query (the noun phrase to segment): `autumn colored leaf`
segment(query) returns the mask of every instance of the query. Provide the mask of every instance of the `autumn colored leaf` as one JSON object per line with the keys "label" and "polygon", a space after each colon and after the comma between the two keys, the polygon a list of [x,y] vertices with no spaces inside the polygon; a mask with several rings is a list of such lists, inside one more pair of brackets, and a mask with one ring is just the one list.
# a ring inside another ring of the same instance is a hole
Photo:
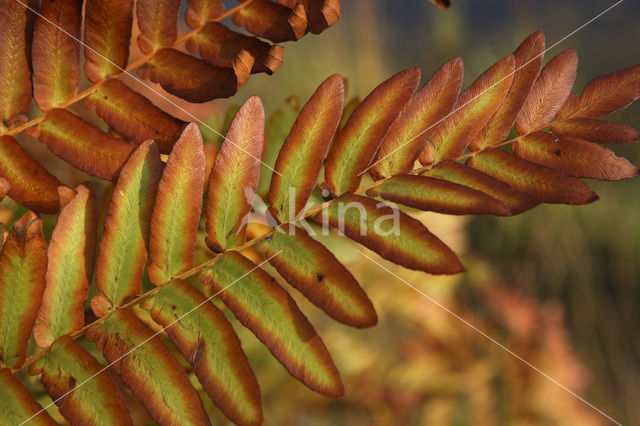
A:
{"label": "autumn colored leaf", "polygon": [[327,248],[310,236],[301,227],[287,227],[283,230],[278,230],[271,235],[265,243],[266,247],[265,255],[283,278],[331,317],[342,323],[359,328],[370,327],[377,323],[377,315],[374,307],[364,291],[353,276]]}
{"label": "autumn colored leaf", "polygon": [[414,270],[420,270],[433,274],[455,274],[463,272],[464,268],[453,251],[428,230],[422,223],[399,210],[393,208],[386,204],[364,196],[348,193],[343,195],[316,216],[315,220],[327,223],[351,239],[374,251],[384,258],[393,262]]}
{"label": "autumn colored leaf", "polygon": [[159,335],[155,335],[147,326],[129,310],[118,310],[109,315],[103,323],[92,327],[87,332],[87,338],[95,343],[111,366],[110,368],[118,374],[124,383],[145,407],[153,419],[160,424],[174,425],[183,424],[196,424],[209,425],[210,423],[198,394],[191,384],[185,371],[166,345],[162,341]]}
{"label": "autumn colored leaf", "polygon": [[128,138],[138,144],[150,139],[154,140],[157,144],[161,153],[166,154],[170,152],[182,129],[186,123],[164,112],[145,97],[136,92],[117,79],[108,79],[97,90],[85,99],[84,106],[90,109],[95,109],[96,113],[110,126]]}
{"label": "autumn colored leaf", "polygon": [[259,387],[240,342],[230,323],[219,309],[189,284],[180,280],[175,280],[164,286],[151,298],[144,301],[141,306],[150,311],[154,321],[164,327],[169,338],[185,358],[193,367],[195,375],[213,401],[233,423],[244,425],[262,424],[262,411]]}
{"label": "autumn colored leaf", "polygon": [[251,72],[256,73],[263,72],[271,74],[279,68],[283,60],[284,49],[278,45],[273,45],[265,41],[230,30],[224,25],[217,22],[210,22],[193,37],[187,41],[187,48],[192,53],[199,53],[203,59],[211,64],[219,67],[232,68],[235,60],[240,54],[242,50],[248,51],[255,60]]}
{"label": "autumn colored leaf", "polygon": [[510,215],[510,210],[503,203],[484,193],[466,186],[440,179],[425,176],[409,175],[397,175],[385,181],[381,184],[367,191],[367,196],[378,197],[425,211],[432,211],[445,214],[464,215],[472,214],[477,215],[491,215],[506,216]]}
{"label": "autumn colored leaf", "polygon": [[31,134],[38,137],[41,142],[45,143],[52,152],[75,167],[93,176],[106,180],[115,181],[127,159],[135,147],[121,139],[110,136],[97,127],[65,109],[53,109],[47,113],[46,118],[35,128],[30,129]]}
{"label": "autumn colored leaf", "polygon": [[626,159],[617,157],[611,150],[581,139],[566,137],[558,137],[545,132],[535,132],[520,139],[512,145],[513,152],[520,158],[564,172],[571,176],[604,180],[618,180],[631,178],[637,176],[640,171]]}
{"label": "autumn colored leaf", "polygon": [[456,102],[453,112],[438,124],[419,158],[423,165],[429,164],[447,159],[455,159],[463,153],[471,141],[482,129],[501,106],[512,84],[515,67],[515,59],[511,54],[495,64],[477,78],[475,82],[462,92]]}
{"label": "autumn colored leaf", "polygon": [[169,281],[172,277],[193,267],[193,256],[202,206],[202,196],[204,188],[205,158],[202,139],[197,124],[191,123],[186,127],[169,156],[160,181],[151,218],[149,249],[151,264],[148,269],[149,278],[154,284],[159,285]]}
{"label": "autumn colored leaf", "polygon": [[0,201],[2,201],[9,191],[11,186],[9,182],[5,179],[0,177]]}
{"label": "autumn colored leaf", "polygon": [[92,82],[97,83],[112,75],[121,73],[127,65],[133,18],[133,0],[86,0],[85,6],[84,37],[86,62],[84,67],[86,75]]}
{"label": "autumn colored leaf", "polygon": [[28,341],[37,315],[45,285],[45,273],[47,265],[46,244],[42,229],[42,220],[34,213],[28,210],[13,226],[0,254],[0,359],[3,365],[12,368],[19,368],[25,360]]}
{"label": "autumn colored leaf", "polygon": [[107,370],[76,341],[71,337],[65,334],[53,344],[46,355],[30,367],[30,374],[34,375],[41,374],[40,380],[59,408],[61,413],[71,424],[86,425],[98,425],[108,419],[109,424],[123,426],[132,424],[127,407],[122,399],[118,390]]}
{"label": "autumn colored leaf", "polygon": [[268,274],[237,252],[230,251],[221,255],[215,265],[207,270],[201,277],[203,284],[212,286],[212,292],[218,296],[245,327],[251,330],[273,355],[291,374],[310,388],[325,395],[335,397],[342,396],[344,392],[342,381],[330,355],[320,337],[288,293]]}
{"label": "autumn colored leaf", "polygon": [[31,101],[32,88],[30,67],[28,62],[27,51],[28,47],[25,37],[27,30],[27,21],[29,12],[24,2],[12,1],[1,1],[0,6],[0,62],[0,131],[12,127],[14,119],[28,109]]}
{"label": "autumn colored leaf", "polygon": [[562,106],[559,110],[556,116],[557,120],[553,122],[553,124],[569,118],[573,113],[579,101],[579,96],[575,92],[571,92]]}
{"label": "autumn colored leaf", "polygon": [[172,47],[177,37],[177,25],[178,13],[181,1],[179,0],[136,0],[136,14],[138,26],[140,30],[137,40],[138,45],[141,51],[145,54],[149,54],[162,48],[168,47]]}
{"label": "autumn colored leaf", "polygon": [[513,54],[515,61],[515,71],[512,84],[503,103],[495,114],[470,144],[470,150],[476,151],[485,147],[494,145],[503,141],[507,138],[515,122],[516,118],[523,106],[541,70],[545,49],[545,36],[540,30],[531,35],[517,48]]}
{"label": "autumn colored leaf", "polygon": [[[346,124],[348,120],[360,103],[361,103],[362,99],[358,97],[352,97],[349,101],[345,103],[343,110],[342,116],[341,116],[336,134],[340,133]],[[345,82],[345,95],[347,88]]]}
{"label": "autumn colored leaf", "polygon": [[586,86],[578,100],[564,105],[562,109],[562,118],[574,117],[587,118],[596,118],[601,117],[625,108],[640,97],[640,64],[623,70],[601,76],[594,79]]}
{"label": "autumn colored leaf", "polygon": [[562,52],[554,57],[542,70],[541,74],[534,84],[528,97],[518,115],[515,123],[516,129],[522,135],[545,127],[551,122],[567,99],[575,81],[578,59],[575,50],[570,49]]}
{"label": "autumn colored leaf", "polygon": [[268,198],[270,206],[269,210],[272,216],[282,223],[288,222],[296,219],[303,210],[316,184],[324,160],[337,127],[342,112],[344,100],[344,87],[342,78],[337,74],[329,77],[321,84],[305,105],[295,122],[281,149],[275,164],[275,172],[272,177]]}
{"label": "autumn colored leaf", "polygon": [[378,149],[382,139],[407,103],[420,81],[420,70],[416,68],[410,68],[396,74],[378,86],[362,101],[351,115],[344,127],[337,136],[327,158],[325,166],[325,177],[326,181],[323,185],[323,189],[328,190],[330,196],[339,196],[346,192],[354,192],[359,186],[363,174],[371,162]]}
{"label": "autumn colored leaf", "polygon": [[98,222],[96,200],[89,183],[76,187],[76,194],[61,211],[50,241],[47,254],[48,262],[46,276],[46,284],[38,316],[38,323],[34,328],[34,336],[37,344],[46,349],[60,336],[81,329],[84,324],[84,307],[92,277],[96,245],[96,238]]}
{"label": "autumn colored leaf", "polygon": [[278,0],[278,2],[292,9],[294,9],[298,3],[304,6],[308,21],[308,30],[315,34],[319,34],[327,28],[332,26],[339,20],[341,11],[340,0]]}
{"label": "autumn colored leaf", "polygon": [[0,140],[0,175],[9,183],[8,196],[24,206],[35,211],[50,214],[57,212],[60,205],[57,188],[64,185],[26,152],[14,138],[8,135],[1,135]]}
{"label": "autumn colored leaf", "polygon": [[422,175],[460,184],[484,193],[501,202],[508,208],[513,215],[521,213],[534,207],[539,204],[539,201],[527,194],[517,191],[510,186],[484,173],[451,160],[446,160],[423,172]]}
{"label": "autumn colored leaf", "polygon": [[82,0],[55,0],[42,2],[40,13],[35,23],[32,49],[33,61],[33,83],[34,97],[41,111],[47,111],[69,100],[75,95],[80,75],[79,43],[82,18]]}
{"label": "autumn colored leaf", "polygon": [[572,118],[574,119],[562,120],[551,125],[551,130],[554,134],[586,140],[593,142],[608,144],[616,143],[633,143],[640,142],[640,130],[628,126],[621,123],[585,118]]}
{"label": "autumn colored leaf", "polygon": [[264,151],[260,173],[260,180],[257,191],[261,198],[267,198],[273,173],[277,158],[282,147],[300,111],[300,102],[296,96],[290,96],[273,112],[269,115],[265,125],[265,142]]}
{"label": "autumn colored leaf", "polygon": [[308,22],[304,6],[300,4],[296,6],[292,9],[269,0],[253,0],[250,4],[243,8],[233,15],[233,23],[241,27],[245,27],[248,32],[255,35],[277,43],[287,41],[294,41],[300,39],[306,32]]}
{"label": "autumn colored leaf", "polygon": [[189,6],[185,14],[186,23],[192,28],[197,28],[203,26],[209,20],[213,20],[222,14],[224,10],[224,5],[222,4],[222,0],[187,0],[188,6]]}
{"label": "autumn colored leaf", "polygon": [[463,75],[463,61],[459,58],[454,58],[446,63],[435,72],[431,78],[411,99],[396,121],[392,124],[381,143],[374,163],[370,170],[371,175],[377,179],[399,174],[405,174],[411,171],[417,158],[436,128],[438,123],[450,113],[457,100],[462,83]]}
{"label": "autumn colored leaf", "polygon": [[259,180],[260,160],[262,156],[264,141],[264,111],[260,98],[253,96],[244,103],[233,119],[220,150],[217,155],[210,177],[205,211],[207,235],[206,243],[212,250],[220,252],[244,242],[246,230],[243,221],[251,209]]}
{"label": "autumn colored leaf", "polygon": [[202,60],[171,48],[165,48],[156,52],[150,61],[138,69],[138,74],[145,79],[149,79],[155,83],[159,83],[167,92],[193,103],[200,103],[219,98],[225,98],[233,95],[248,81],[253,64],[253,58],[249,52],[243,51],[234,59],[233,68],[223,68],[214,66]]}
{"label": "autumn colored leaf", "polygon": [[567,175],[556,170],[527,161],[500,149],[488,148],[469,159],[467,165],[506,183],[515,189],[530,195],[540,201],[547,203],[580,204],[586,204],[597,200],[598,196],[584,183],[578,179]]}
{"label": "autumn colored leaf", "polygon": [[123,168],[114,189],[112,198],[109,204],[104,222],[104,230],[99,248],[96,270],[96,282],[101,294],[93,298],[91,303],[96,315],[102,316],[114,307],[120,306],[127,298],[140,292],[141,288],[141,281],[147,256],[147,246],[153,205],[162,170],[162,165],[157,147],[151,140],[139,146],[133,153]]}
{"label": "autumn colored leaf", "polygon": [[20,424],[29,418],[29,424],[36,426],[56,426],[57,424],[42,407],[31,394],[27,388],[12,374],[10,368],[0,368],[0,395],[0,399],[2,403],[0,406],[0,418],[3,424],[10,425]]}

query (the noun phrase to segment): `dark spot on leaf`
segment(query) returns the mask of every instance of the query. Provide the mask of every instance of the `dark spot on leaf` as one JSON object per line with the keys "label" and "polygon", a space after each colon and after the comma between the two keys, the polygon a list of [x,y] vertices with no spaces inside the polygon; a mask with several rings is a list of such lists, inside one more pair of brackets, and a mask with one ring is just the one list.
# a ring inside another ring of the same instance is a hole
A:
{"label": "dark spot on leaf", "polygon": [[556,150],[552,152],[557,156],[560,156],[561,155],[561,151],[560,150]]}
{"label": "dark spot on leaf", "polygon": [[318,282],[323,282],[324,278],[324,276],[325,275],[317,273],[319,274],[316,275]]}

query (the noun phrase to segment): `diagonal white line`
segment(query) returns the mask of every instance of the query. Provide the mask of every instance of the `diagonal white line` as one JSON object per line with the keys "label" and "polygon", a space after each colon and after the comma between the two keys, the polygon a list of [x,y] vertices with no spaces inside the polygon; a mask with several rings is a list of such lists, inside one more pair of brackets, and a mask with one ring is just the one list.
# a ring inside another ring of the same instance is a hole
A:
{"label": "diagonal white line", "polygon": [[88,378],[78,384],[72,389],[68,391],[33,415],[19,424],[18,426],[20,426],[26,423],[76,390],[81,386],[85,384],[109,368],[114,364],[118,362],[149,341],[190,314],[215,297],[241,280],[252,272],[259,268],[273,258],[281,253],[281,251],[279,251],[268,258],[240,277],[211,296],[207,298],[202,302],[166,326],[157,331],[153,335],[134,347],[129,351],[122,355]]}
{"label": "diagonal white line", "polygon": [[565,36],[543,51],[541,54],[537,55],[489,87],[463,104],[457,107],[444,117],[421,132],[412,138],[406,141],[385,156],[371,164],[357,175],[360,176],[376,165],[395,153],[403,147],[417,138],[455,113],[505,80],[533,61],[542,56],[587,26],[623,2],[625,0],[619,0],[603,11]]}
{"label": "diagonal white line", "polygon": [[596,411],[614,423],[621,426],[620,423],[587,401],[570,389],[533,365],[500,343],[478,328],[440,303],[411,284],[360,250],[356,250],[363,256],[411,288],[436,305],[460,321],[467,326],[499,347],[523,363],[537,372],[556,385]]}
{"label": "diagonal white line", "polygon": [[111,64],[119,70],[162,98],[202,125],[233,145],[237,147],[248,155],[279,175],[281,174],[260,159],[254,156],[239,145],[214,129],[194,115],[177,104],[160,92],[156,90],[145,82],[104,56],[62,28],[52,21],[48,19],[25,3],[21,0],[15,0],[48,23],[52,25],[87,49],[91,50],[94,53]]}

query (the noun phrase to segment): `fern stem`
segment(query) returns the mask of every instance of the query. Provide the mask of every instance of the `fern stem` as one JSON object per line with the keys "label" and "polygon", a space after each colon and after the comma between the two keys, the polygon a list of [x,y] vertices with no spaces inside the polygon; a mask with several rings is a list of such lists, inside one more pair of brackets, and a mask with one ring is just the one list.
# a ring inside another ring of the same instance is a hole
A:
{"label": "fern stem", "polygon": [[[100,88],[104,81],[111,79],[116,79],[135,70],[150,61],[156,52],[153,53],[143,56],[131,63],[122,71],[116,74],[111,75],[106,79],[89,87],[76,95],[72,98],[56,107],[64,109],[82,100]],[[11,129],[0,135],[7,135],[14,136],[24,131],[29,128],[39,124],[46,118],[46,112],[39,116],[21,125]],[[222,14],[216,18],[211,22],[218,22],[236,13],[253,2],[255,0],[247,0]],[[200,32],[206,23],[205,24],[192,30],[176,39],[173,48],[188,40]]]}
{"label": "fern stem", "polygon": [[[215,257],[173,277],[172,279],[140,295],[121,306],[117,307],[114,312],[134,307],[143,301],[156,294],[163,286],[168,285],[173,279],[186,279],[215,264],[219,258],[219,255],[215,255]],[[327,201],[306,211],[296,220],[282,224],[267,233],[248,241],[241,245],[228,249],[235,251],[240,251],[254,246],[269,238],[275,232],[299,221],[315,215],[335,202],[337,198]],[[520,135],[508,140],[486,147],[482,149],[459,156],[455,161],[459,161],[473,156],[483,151],[488,148],[494,148],[508,145],[519,140],[523,137],[540,129],[536,129],[526,134]],[[69,335],[75,339],[82,337],[89,328],[100,324],[106,320],[108,315],[91,322],[82,328]],[[45,348],[26,359],[24,364],[20,367],[11,371],[18,371],[32,364],[41,358],[48,352]],[[380,185],[390,179],[389,177],[374,182],[357,190],[355,194],[366,194],[367,191]],[[416,175],[430,169],[440,163],[435,163],[414,169],[411,174]],[[563,120],[556,120],[554,124],[559,122]]]}

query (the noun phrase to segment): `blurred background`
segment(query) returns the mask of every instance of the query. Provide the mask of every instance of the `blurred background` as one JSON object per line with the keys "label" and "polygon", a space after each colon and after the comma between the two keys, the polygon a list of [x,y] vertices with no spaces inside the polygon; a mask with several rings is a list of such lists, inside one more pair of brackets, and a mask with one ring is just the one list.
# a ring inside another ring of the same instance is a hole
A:
{"label": "blurred background", "polygon": [[[450,217],[426,213],[415,213],[431,230],[460,253],[468,272],[458,277],[437,278],[381,262],[395,274],[492,337],[623,424],[640,424],[640,180],[611,183],[590,182],[601,197],[597,203],[578,207],[543,205],[514,218]],[[266,424],[291,425],[495,425],[610,424],[604,417],[358,253],[351,243],[333,238],[326,242],[355,274],[379,310],[379,324],[372,329],[356,330],[337,324],[301,298],[295,297],[325,340],[345,381],[346,397],[334,400],[315,394],[291,378],[251,334],[236,326],[263,391]],[[465,86],[473,81],[483,70],[512,52],[527,35],[542,28],[549,47],[613,4],[613,0],[482,0],[454,0],[451,9],[439,10],[426,0],[343,0],[341,21],[319,36],[308,36],[297,43],[286,43],[284,64],[273,76],[255,75],[234,98],[186,108],[211,124],[220,123],[227,109],[253,95],[260,95],[269,114],[294,94],[303,104],[323,78],[338,72],[348,80],[348,97],[362,97],[395,72],[414,65],[423,69],[423,83],[444,61],[460,55],[465,63]],[[547,53],[547,60],[564,49],[576,48],[580,59],[576,89],[581,89],[593,77],[640,63],[640,2],[625,1]],[[26,136],[20,141],[67,183],[84,179],[49,155],[41,144]],[[640,128],[640,103],[610,117]],[[640,165],[639,146],[615,146],[617,153]],[[154,102],[183,119],[186,115],[155,96]]]}

